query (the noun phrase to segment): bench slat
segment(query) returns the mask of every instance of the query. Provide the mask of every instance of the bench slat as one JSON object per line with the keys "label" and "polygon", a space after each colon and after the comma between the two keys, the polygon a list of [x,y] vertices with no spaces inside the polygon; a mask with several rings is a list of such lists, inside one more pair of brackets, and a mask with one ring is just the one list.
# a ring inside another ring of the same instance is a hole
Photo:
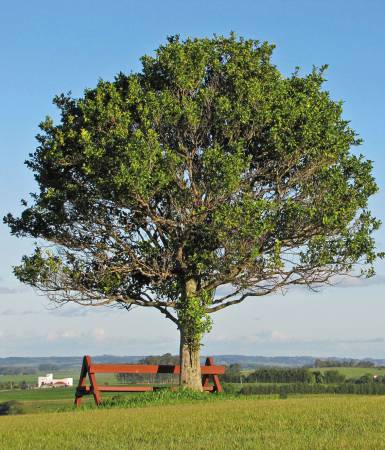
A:
{"label": "bench slat", "polygon": [[151,386],[110,386],[98,385],[98,390],[104,392],[146,392],[153,391],[155,387]]}
{"label": "bench slat", "polygon": [[81,393],[85,392],[86,393],[90,392],[90,386],[78,386],[76,389],[77,392]]}
{"label": "bench slat", "polygon": [[[98,385],[98,390],[108,392],[144,392],[163,389],[166,389],[166,387],[160,386],[114,386]],[[91,393],[91,389],[90,386],[84,386],[76,389],[76,393],[79,394],[86,395]],[[204,386],[203,389],[205,391],[211,391],[213,388],[213,386]],[[177,389],[172,387],[171,389]]]}
{"label": "bench slat", "polygon": [[[114,365],[112,364],[90,364],[90,372],[97,373],[117,373],[140,374],[156,374],[160,373],[167,374],[180,374],[180,365],[173,366],[167,365],[141,365],[119,364]],[[216,366],[201,366],[201,375],[211,375],[215,374],[220,375],[225,373],[225,366]]]}

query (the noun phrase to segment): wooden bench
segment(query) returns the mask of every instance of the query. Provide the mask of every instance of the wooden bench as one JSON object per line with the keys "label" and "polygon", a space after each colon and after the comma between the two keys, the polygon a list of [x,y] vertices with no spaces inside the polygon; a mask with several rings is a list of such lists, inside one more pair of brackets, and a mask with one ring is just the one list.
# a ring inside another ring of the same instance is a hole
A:
{"label": "wooden bench", "polygon": [[[154,386],[134,386],[122,385],[118,386],[100,385],[96,382],[96,373],[149,374],[180,374],[180,365],[149,365],[127,364],[96,364],[91,361],[91,357],[87,355],[83,359],[79,382],[75,394],[75,405],[80,406],[83,395],[93,395],[96,404],[101,405],[101,392],[147,392],[156,390],[161,388]],[[222,392],[222,387],[220,383],[219,376],[225,373],[225,366],[215,366],[212,357],[207,357],[205,365],[201,366],[202,384],[204,391],[211,392]],[[211,376],[213,379],[213,384],[209,385]],[[89,385],[86,385],[87,375],[89,379]]]}

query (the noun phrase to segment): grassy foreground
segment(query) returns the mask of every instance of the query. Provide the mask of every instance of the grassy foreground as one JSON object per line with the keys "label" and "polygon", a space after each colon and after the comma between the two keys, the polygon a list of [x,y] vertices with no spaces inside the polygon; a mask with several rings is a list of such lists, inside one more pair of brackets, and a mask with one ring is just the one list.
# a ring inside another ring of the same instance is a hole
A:
{"label": "grassy foreground", "polygon": [[385,449],[385,399],[381,397],[321,397],[317,396],[285,399],[235,399],[204,403],[195,403],[127,409],[106,409],[0,417],[0,449],[89,449],[93,448],[124,449],[271,449]]}

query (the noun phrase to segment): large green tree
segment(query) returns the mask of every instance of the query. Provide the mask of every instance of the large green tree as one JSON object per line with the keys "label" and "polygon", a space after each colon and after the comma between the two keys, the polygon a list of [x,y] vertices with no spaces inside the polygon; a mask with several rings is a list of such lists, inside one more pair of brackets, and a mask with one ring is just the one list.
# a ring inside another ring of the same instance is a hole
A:
{"label": "large green tree", "polygon": [[349,151],[361,141],[342,117],[342,103],[333,101],[322,87],[324,67],[302,77],[297,70],[287,78],[271,63],[272,45],[232,36],[183,40],[173,36],[151,56],[143,56],[141,73],[118,74],[113,82],[100,81],[95,89],[87,89],[81,99],[62,94],[54,99],[62,117],[59,124],[48,118],[40,124],[39,145],[26,163],[34,173],[39,189],[19,218],[8,215],[5,219],[14,235],[44,239],[44,247],[37,247],[33,256],[24,256],[21,265],[13,269],[20,280],[45,292],[55,301],[94,305],[116,304],[127,310],[136,305],[156,308],[180,329],[181,384],[201,390],[199,363],[201,337],[211,326],[210,314],[251,297],[263,296],[291,285],[315,286],[331,281],[336,274],[352,273],[358,263],[363,273],[370,276],[377,255],[372,234],[380,225],[367,208],[368,198],[377,190],[370,161]]}

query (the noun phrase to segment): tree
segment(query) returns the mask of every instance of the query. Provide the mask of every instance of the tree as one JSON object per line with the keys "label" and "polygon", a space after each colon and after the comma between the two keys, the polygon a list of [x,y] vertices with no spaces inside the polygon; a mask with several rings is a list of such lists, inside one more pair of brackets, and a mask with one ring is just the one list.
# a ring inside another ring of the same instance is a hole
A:
{"label": "tree", "polygon": [[176,356],[171,355],[171,353],[167,353],[162,355],[156,356],[148,356],[144,358],[139,361],[139,364],[156,365],[177,365],[179,362],[179,358]]}
{"label": "tree", "polygon": [[341,383],[345,381],[346,377],[345,375],[341,373],[337,370],[328,370],[324,372],[324,381],[326,384]]}
{"label": "tree", "polygon": [[301,77],[298,69],[289,77],[284,77],[271,62],[272,45],[230,36],[182,40],[177,36],[172,37],[151,56],[143,56],[141,73],[118,74],[113,82],[101,81],[78,99],[62,94],[53,99],[61,114],[60,124],[47,117],[40,125],[39,145],[26,163],[34,173],[39,189],[19,217],[8,215],[5,219],[14,235],[43,239],[43,243],[13,271],[20,280],[44,292],[56,302],[72,302],[90,306],[115,304],[129,311],[134,305],[156,308],[180,329],[181,385],[201,390],[200,368],[200,345],[202,334],[211,330],[210,314],[253,297],[263,296],[291,285],[317,286],[331,281],[336,274],[348,274],[360,263],[363,275],[372,276],[376,252],[372,234],[380,225],[367,208],[368,198],[377,191],[370,161],[349,151],[361,141],[342,117],[342,103],[333,101],[323,87],[325,66]]}
{"label": "tree", "polygon": [[242,381],[241,365],[237,363],[233,363],[228,366],[226,366],[225,374],[221,377],[224,382],[234,383],[238,383]]}
{"label": "tree", "polygon": [[314,379],[314,380],[316,384],[320,384],[324,383],[324,373],[318,370],[317,371],[313,371]]}

